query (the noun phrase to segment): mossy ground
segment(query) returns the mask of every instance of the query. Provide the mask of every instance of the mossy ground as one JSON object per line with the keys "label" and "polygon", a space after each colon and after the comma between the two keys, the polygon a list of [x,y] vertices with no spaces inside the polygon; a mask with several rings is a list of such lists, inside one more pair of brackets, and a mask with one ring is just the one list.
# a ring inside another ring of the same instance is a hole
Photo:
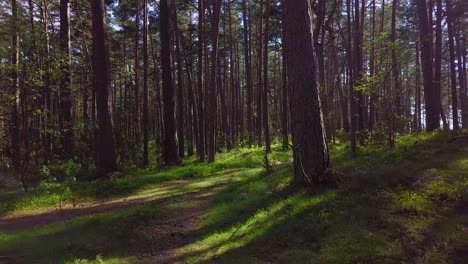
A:
{"label": "mossy ground", "polygon": [[[218,161],[213,164],[198,163],[193,159],[187,159],[182,167],[135,172],[122,179],[69,184],[66,188],[58,183],[43,184],[26,194],[14,190],[2,192],[1,216],[33,213],[56,207],[61,198],[68,206],[75,201],[92,202],[98,200],[125,197],[152,198],[146,203],[113,211],[77,217],[72,220],[46,225],[36,229],[0,234],[0,258],[48,263],[151,263],[162,254],[166,254],[163,262],[218,263],[468,263],[468,145],[463,136],[441,132],[402,135],[393,151],[383,146],[368,145],[359,148],[359,156],[353,160],[347,143],[338,141],[330,146],[334,167],[345,175],[345,181],[339,188],[331,189],[317,187],[306,189],[291,186],[291,153],[275,147],[270,159],[274,169],[273,174],[267,175],[262,167],[263,151],[258,148],[237,150],[217,156]],[[189,210],[196,211],[196,218],[188,214],[190,224],[180,215]],[[163,243],[165,239],[177,242],[172,246]],[[183,230],[166,234],[162,229]]]}

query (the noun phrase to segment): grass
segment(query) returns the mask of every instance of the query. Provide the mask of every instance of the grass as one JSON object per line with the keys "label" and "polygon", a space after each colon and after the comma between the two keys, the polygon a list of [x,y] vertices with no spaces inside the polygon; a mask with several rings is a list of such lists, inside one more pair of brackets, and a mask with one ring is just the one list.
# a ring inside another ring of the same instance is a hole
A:
{"label": "grass", "polygon": [[[202,179],[230,169],[255,168],[262,166],[263,152],[261,148],[241,148],[228,153],[222,153],[217,156],[217,161],[211,164],[198,162],[193,158],[185,160],[183,166],[170,168],[164,168],[148,170],[138,170],[131,173],[126,177],[112,180],[99,180],[87,182],[73,182],[65,185],[58,182],[44,182],[27,193],[22,192],[19,186],[11,190],[0,193],[0,199],[5,202],[0,204],[0,216],[36,211],[40,211],[54,209],[61,203],[64,205],[69,205],[76,201],[83,202],[91,202],[96,200],[135,194],[136,193],[157,188],[161,183],[173,180],[194,179]],[[284,160],[289,157],[290,153],[279,151],[271,155],[272,162]]]}
{"label": "grass", "polygon": [[[290,185],[292,166],[289,162],[292,153],[276,148],[271,157],[274,172],[267,176],[262,168],[263,153],[261,149],[242,149],[218,155],[215,164],[198,163],[191,159],[184,161],[183,167],[167,168],[161,171],[139,171],[127,177],[109,182],[76,183],[66,190],[70,195],[87,199],[97,199],[103,197],[117,197],[129,194],[146,196],[150,194],[175,199],[176,203],[166,208],[144,205],[76,219],[66,228],[61,224],[48,225],[39,229],[9,234],[0,234],[0,252],[7,252],[11,255],[29,257],[45,262],[90,263],[143,263],[148,253],[147,245],[158,244],[165,236],[148,236],[148,229],[157,228],[157,219],[171,218],[190,207],[194,201],[184,199],[186,193],[197,193],[194,197],[214,195],[205,213],[197,222],[196,228],[187,233],[187,243],[173,250],[172,261],[183,260],[192,263],[397,263],[467,263],[468,254],[468,144],[452,140],[454,135],[442,132],[406,135],[399,137],[395,149],[374,145],[360,146],[358,158],[352,159],[348,143],[338,141],[329,147],[335,168],[344,173],[346,181],[337,189],[316,188],[302,189]],[[49,206],[61,189],[57,182],[46,186],[40,186],[27,195],[19,195],[13,192],[4,194],[13,204],[7,211],[16,213],[31,208],[43,208]],[[164,182],[182,181],[182,185],[166,186]],[[73,243],[65,243],[72,232]]]}
{"label": "grass", "polygon": [[82,259],[90,259],[101,258],[100,255],[117,254],[118,263],[121,263],[119,255],[125,256],[136,241],[132,239],[138,236],[138,227],[142,226],[159,217],[163,213],[158,208],[148,205],[144,205],[109,213],[104,213],[91,216],[82,217],[69,221],[48,225],[42,228],[19,232],[11,234],[4,234],[0,233],[0,252],[8,252],[8,256],[12,259],[12,262],[39,263],[63,263],[67,261],[77,262]]}

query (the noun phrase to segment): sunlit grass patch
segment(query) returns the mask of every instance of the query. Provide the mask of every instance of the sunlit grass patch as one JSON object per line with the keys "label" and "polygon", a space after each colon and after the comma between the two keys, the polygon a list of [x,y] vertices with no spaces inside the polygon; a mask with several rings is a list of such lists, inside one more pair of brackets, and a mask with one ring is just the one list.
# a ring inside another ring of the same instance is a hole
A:
{"label": "sunlit grass patch", "polygon": [[182,250],[182,254],[187,255],[190,262],[196,263],[206,261],[210,259],[224,254],[232,250],[243,247],[257,239],[265,236],[267,232],[275,228],[289,218],[293,218],[308,208],[315,206],[322,202],[335,198],[335,192],[328,192],[323,194],[310,197],[303,193],[299,193],[282,200],[266,208],[261,209],[256,212],[248,219],[244,222],[233,226],[223,231],[213,233],[203,239],[192,244]]}
{"label": "sunlit grass patch", "polygon": [[402,249],[398,240],[393,237],[387,232],[383,230],[374,230],[349,226],[348,230],[330,237],[325,241],[321,249],[320,259],[322,263],[394,263],[399,260],[401,261]]}
{"label": "sunlit grass patch", "polygon": [[150,205],[143,205],[108,213],[103,213],[90,216],[80,217],[66,222],[64,218],[57,223],[48,225],[37,229],[29,230],[10,234],[0,233],[0,252],[8,253],[8,256],[13,258],[11,262],[20,261],[14,257],[20,258],[28,262],[33,261],[41,263],[62,263],[67,260],[74,259],[92,259],[101,254],[106,256],[114,254],[123,254],[133,246],[132,241],[138,241],[136,230],[137,232],[138,227],[146,223],[151,220],[155,219],[163,213],[160,208]]}

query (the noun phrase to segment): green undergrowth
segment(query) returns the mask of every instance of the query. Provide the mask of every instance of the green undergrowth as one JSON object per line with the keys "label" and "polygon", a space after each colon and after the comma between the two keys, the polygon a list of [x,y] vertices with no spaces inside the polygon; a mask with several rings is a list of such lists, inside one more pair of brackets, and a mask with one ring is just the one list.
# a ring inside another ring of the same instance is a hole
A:
{"label": "green undergrowth", "polygon": [[[0,216],[9,214],[26,212],[34,210],[54,209],[60,206],[60,204],[64,205],[79,202],[92,202],[93,200],[133,194],[145,190],[154,188],[163,182],[174,180],[182,180],[201,179],[206,177],[210,177],[218,173],[231,169],[254,168],[262,166],[263,158],[263,150],[260,148],[241,148],[228,153],[218,153],[216,162],[210,164],[198,162],[194,157],[184,160],[182,166],[166,168],[152,169],[143,169],[130,172],[126,177],[109,180],[99,180],[84,182],[78,182],[64,183],[45,181],[38,186],[33,188],[27,193],[23,192],[19,187],[11,190],[1,191],[0,196],[2,202],[0,205]],[[289,158],[290,154],[284,151],[278,151],[271,155],[272,162],[276,162],[283,161]]]}
{"label": "green undergrowth", "polygon": [[119,260],[125,259],[125,256],[132,252],[128,251],[136,246],[139,228],[161,217],[163,212],[155,206],[149,205],[143,205],[127,209],[123,209],[109,213],[103,213],[91,216],[81,217],[69,220],[62,219],[60,222],[36,229],[10,234],[4,234],[0,233],[0,252],[4,253],[9,252],[6,256],[8,263],[64,263],[71,260],[88,259],[100,259],[102,255],[114,255],[115,263],[124,263]]}
{"label": "green undergrowth", "polygon": [[468,210],[468,144],[461,141],[465,138],[454,139],[457,135],[439,132],[401,136],[394,150],[379,146],[364,146],[359,148],[359,157],[353,160],[347,145],[339,142],[331,147],[332,159],[336,168],[345,174],[345,182],[337,189],[312,188],[307,190],[290,186],[291,164],[282,165],[270,176],[259,175],[234,183],[217,195],[203,223],[200,239],[182,249],[180,255],[191,263],[307,263],[461,263],[468,261]]}
{"label": "green undergrowth", "polygon": [[[457,134],[438,132],[406,135],[399,137],[395,148],[391,150],[384,146],[374,145],[359,146],[357,158],[352,158],[348,142],[337,140],[330,148],[334,167],[345,175],[339,188],[331,189],[316,187],[306,189],[290,185],[292,170],[290,151],[281,151],[276,147],[269,158],[274,170],[268,175],[262,167],[264,156],[261,149],[242,149],[218,155],[215,164],[196,163],[193,159],[185,160],[183,166],[159,171],[141,171],[125,178],[112,181],[113,188],[105,191],[105,197],[140,191],[159,191],[163,182],[171,180],[184,180],[185,186],[180,191],[164,190],[164,196],[175,197],[180,192],[193,191],[214,194],[209,207],[199,222],[199,227],[187,233],[187,244],[174,250],[168,262],[211,263],[468,263],[468,151],[468,133]],[[36,230],[0,236],[0,250],[11,252],[37,247],[41,250],[43,241],[50,240],[48,251],[58,247],[59,259],[73,263],[144,263],[149,250],[146,246],[164,241],[165,237],[151,236],[134,231],[143,225],[150,229],[154,223],[150,219],[179,212],[176,205],[171,213],[148,209],[127,209],[73,221],[73,229],[81,235],[82,246],[66,248],[63,225],[51,225]],[[85,197],[100,197],[92,187],[77,193],[72,186],[68,192]],[[236,179],[223,188],[214,189],[218,182],[224,182],[231,177]],[[47,259],[46,253],[32,253]]]}

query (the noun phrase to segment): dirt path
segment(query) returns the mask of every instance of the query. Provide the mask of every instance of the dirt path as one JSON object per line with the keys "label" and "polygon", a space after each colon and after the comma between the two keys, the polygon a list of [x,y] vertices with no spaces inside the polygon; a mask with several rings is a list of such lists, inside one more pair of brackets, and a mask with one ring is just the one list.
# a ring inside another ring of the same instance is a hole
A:
{"label": "dirt path", "polygon": [[[238,180],[231,175],[239,170],[233,170],[220,175],[209,177],[205,179],[192,181],[179,180],[167,182],[162,184],[156,188],[145,190],[130,196],[123,197],[81,204],[73,208],[60,208],[29,214],[13,215],[0,218],[0,232],[7,233],[11,233],[28,230],[51,224],[64,222],[82,216],[87,216],[119,210],[146,204],[153,204],[163,209],[168,208],[178,203],[192,201],[194,205],[183,210],[175,217],[171,219],[170,223],[174,226],[180,226],[179,222],[184,222],[183,226],[187,226],[187,222],[185,218],[191,219],[195,219],[206,211],[207,207],[212,196],[229,183]],[[162,222],[162,226],[167,225]]]}

